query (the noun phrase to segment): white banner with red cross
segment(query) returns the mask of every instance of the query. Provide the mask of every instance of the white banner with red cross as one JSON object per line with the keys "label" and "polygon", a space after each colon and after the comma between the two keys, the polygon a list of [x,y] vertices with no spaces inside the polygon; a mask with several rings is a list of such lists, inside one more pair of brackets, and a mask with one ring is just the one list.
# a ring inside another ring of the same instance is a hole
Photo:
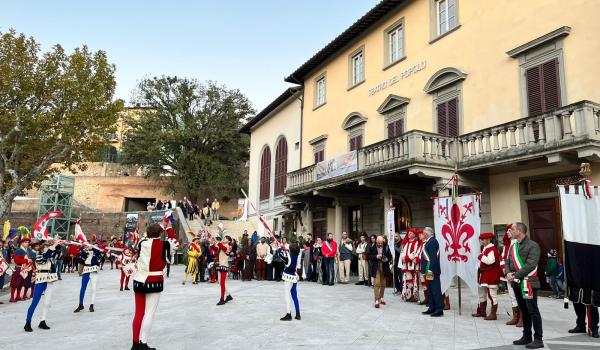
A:
{"label": "white banner with red cross", "polygon": [[458,195],[454,203],[452,197],[439,197],[434,199],[434,221],[436,237],[440,246],[441,289],[443,293],[448,289],[454,276],[458,275],[464,280],[476,296],[478,292],[478,284],[477,277],[479,264],[478,257],[480,253],[480,244],[479,239],[481,222],[480,213],[480,194]]}

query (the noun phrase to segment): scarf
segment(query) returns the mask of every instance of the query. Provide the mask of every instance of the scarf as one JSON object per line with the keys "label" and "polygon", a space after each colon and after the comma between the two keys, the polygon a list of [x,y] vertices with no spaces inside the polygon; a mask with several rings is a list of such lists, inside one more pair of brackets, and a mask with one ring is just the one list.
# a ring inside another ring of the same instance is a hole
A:
{"label": "scarf", "polygon": [[[537,276],[537,265],[533,271],[532,271],[525,277],[519,282],[518,280],[514,280],[520,284],[520,288],[524,299],[533,299],[533,289],[530,282],[529,278]],[[518,270],[521,270],[524,264],[519,254],[519,243],[518,241],[514,243],[512,252],[511,259],[513,263]]]}

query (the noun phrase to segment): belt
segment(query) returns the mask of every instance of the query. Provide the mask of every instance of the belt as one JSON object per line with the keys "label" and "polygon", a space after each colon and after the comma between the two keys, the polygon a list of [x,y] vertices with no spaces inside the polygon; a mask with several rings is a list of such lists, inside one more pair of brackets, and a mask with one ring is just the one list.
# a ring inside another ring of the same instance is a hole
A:
{"label": "belt", "polygon": [[36,272],[41,273],[51,273],[51,270],[39,270]]}
{"label": "belt", "polygon": [[149,271],[151,272],[146,272],[147,276],[158,276],[163,275],[163,271]]}

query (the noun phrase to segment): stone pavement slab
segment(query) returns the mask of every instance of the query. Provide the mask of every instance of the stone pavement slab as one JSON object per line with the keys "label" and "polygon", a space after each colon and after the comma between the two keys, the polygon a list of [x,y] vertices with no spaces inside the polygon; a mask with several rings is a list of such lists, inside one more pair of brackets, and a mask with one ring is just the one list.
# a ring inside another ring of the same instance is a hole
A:
{"label": "stone pavement slab", "polygon": [[[517,349],[510,344],[521,335],[521,330],[504,324],[509,318],[510,305],[506,295],[500,296],[499,321],[486,321],[469,316],[477,303],[472,294],[463,288],[463,303],[462,316],[457,311],[456,290],[451,290],[453,310],[446,312],[444,317],[435,319],[421,314],[422,306],[403,302],[387,288],[386,293],[388,304],[377,310],[372,305],[373,291],[366,286],[344,285],[326,286],[301,281],[298,288],[303,321],[282,322],[278,320],[285,314],[283,283],[263,281],[242,282],[228,280],[228,288],[234,297],[233,301],[224,306],[215,306],[219,296],[219,288],[217,284],[181,285],[183,266],[175,266],[162,294],[149,344],[159,349],[366,349],[477,349],[481,348]],[[37,310],[33,320],[34,332],[29,334],[23,331],[25,315],[30,302],[8,303],[8,295],[2,294],[0,298],[6,304],[0,305],[0,349],[34,349],[43,344],[45,349],[103,349],[129,349],[131,342],[131,322],[134,308],[132,291],[118,291],[119,272],[105,269],[99,276],[97,299],[94,312],[72,313],[77,306],[80,278],[75,274],[65,274],[63,281],[57,282],[52,305],[47,322],[52,329],[48,331],[39,330],[37,326],[41,309]],[[600,342],[584,335],[570,337],[567,330],[573,326],[575,317],[572,309],[564,310],[562,301],[541,297],[539,302],[544,324],[544,340],[550,349],[583,349],[600,348]]]}

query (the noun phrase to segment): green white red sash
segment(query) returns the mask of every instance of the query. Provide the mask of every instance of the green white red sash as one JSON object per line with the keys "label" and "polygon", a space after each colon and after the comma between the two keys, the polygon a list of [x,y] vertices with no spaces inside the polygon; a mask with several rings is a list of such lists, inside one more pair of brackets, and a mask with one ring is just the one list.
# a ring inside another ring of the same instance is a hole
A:
{"label": "green white red sash", "polygon": [[[529,277],[537,277],[537,265],[533,271],[532,271],[525,277],[520,281],[520,287],[522,292],[523,298],[528,299],[533,299],[533,289]],[[518,270],[522,269],[524,264],[519,254],[519,243],[518,241],[514,243],[511,256],[511,259],[513,263]]]}

